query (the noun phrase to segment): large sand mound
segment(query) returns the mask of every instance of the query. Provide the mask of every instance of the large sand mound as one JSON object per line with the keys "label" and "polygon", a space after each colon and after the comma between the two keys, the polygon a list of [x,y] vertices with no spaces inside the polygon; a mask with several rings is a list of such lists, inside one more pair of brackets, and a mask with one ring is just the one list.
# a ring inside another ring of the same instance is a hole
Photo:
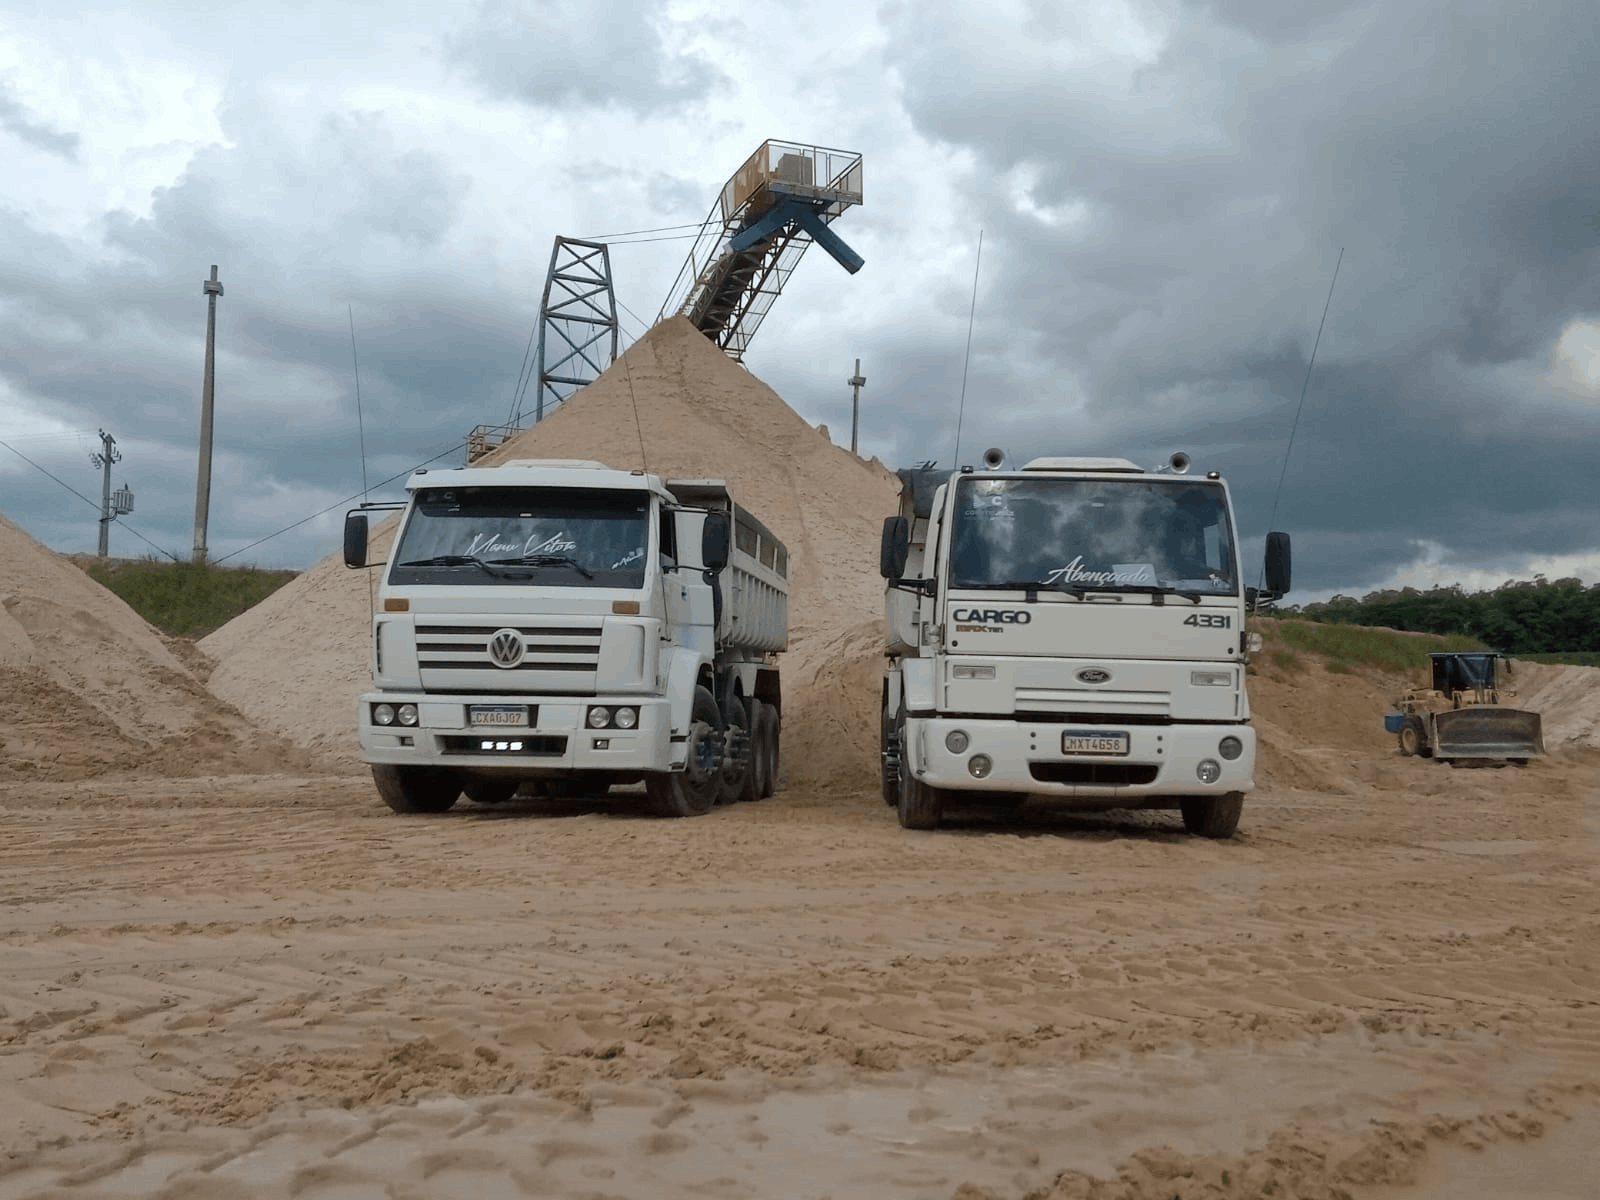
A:
{"label": "large sand mound", "polygon": [[[878,621],[883,599],[876,561],[880,522],[897,508],[897,484],[893,473],[836,446],[758,379],[730,360],[682,318],[658,324],[596,380],[549,416],[479,462],[487,466],[527,458],[591,458],[618,469],[643,469],[663,477],[727,479],[736,497],[783,540],[791,552],[790,648],[781,660],[785,683],[785,756],[790,782],[812,784],[858,779],[862,770],[876,772],[876,708],[862,720],[842,720],[833,686],[841,654],[855,662],[864,624]],[[354,700],[367,683],[371,573],[348,571],[335,554],[200,643],[220,663],[210,682],[215,692],[297,743],[351,764],[359,761],[354,726]],[[875,631],[867,653],[881,656]]]}
{"label": "large sand mound", "polygon": [[182,776],[283,767],[286,748],[216,699],[170,650],[161,635],[112,593],[0,516],[0,778],[72,779],[135,772]]}

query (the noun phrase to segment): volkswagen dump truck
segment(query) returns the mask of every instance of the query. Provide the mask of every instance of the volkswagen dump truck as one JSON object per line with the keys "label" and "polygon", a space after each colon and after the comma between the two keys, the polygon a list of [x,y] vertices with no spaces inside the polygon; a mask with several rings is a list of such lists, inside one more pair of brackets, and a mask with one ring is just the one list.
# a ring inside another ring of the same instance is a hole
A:
{"label": "volkswagen dump truck", "polygon": [[[371,626],[372,690],[358,698],[360,747],[384,802],[401,813],[444,812],[463,794],[485,804],[507,800],[525,785],[556,795],[603,793],[610,785],[643,782],[650,807],[664,816],[702,815],[719,802],[760,798],[776,788],[781,709],[777,653],[787,645],[787,557],[785,547],[716,480],[669,480],[586,461],[522,460],[495,467],[415,471],[383,573]],[[346,518],[344,561],[353,568],[368,564],[368,513],[353,510]]]}
{"label": "volkswagen dump truck", "polygon": [[1268,534],[1264,590],[1244,586],[1228,487],[1216,472],[1191,477],[1182,453],[1155,471],[1118,458],[1039,458],[1007,471],[1000,452],[990,450],[981,470],[903,470],[900,510],[884,524],[879,568],[886,579],[887,668],[882,691],[882,791],[906,828],[933,829],[952,805],[1013,805],[1031,797],[1085,810],[1179,808],[1187,830],[1213,838],[1233,835],[1252,779],[1255,745],[1246,690],[1246,657],[1260,637],[1244,630],[1246,611],[1256,596],[1275,598],[1290,588],[1289,540],[1286,534]]}

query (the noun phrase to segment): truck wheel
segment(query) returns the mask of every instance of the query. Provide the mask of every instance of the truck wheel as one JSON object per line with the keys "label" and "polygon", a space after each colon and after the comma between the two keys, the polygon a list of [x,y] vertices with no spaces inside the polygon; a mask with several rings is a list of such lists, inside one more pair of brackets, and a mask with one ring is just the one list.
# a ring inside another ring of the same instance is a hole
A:
{"label": "truck wheel", "polygon": [[750,712],[744,700],[734,695],[724,711],[724,733],[718,798],[720,803],[730,804],[755,797],[751,790],[754,745]]}
{"label": "truck wheel", "polygon": [[646,794],[654,811],[662,817],[688,817],[708,813],[716,801],[720,782],[719,757],[721,716],[712,694],[702,686],[695,690],[687,741],[688,758],[682,772],[653,772],[645,776]]}
{"label": "truck wheel", "polygon": [[377,789],[384,802],[395,812],[404,814],[441,813],[451,808],[462,793],[462,781],[455,772],[440,768],[374,764],[372,772]]}
{"label": "truck wheel", "polygon": [[510,800],[520,788],[520,780],[510,780],[475,778],[469,778],[462,783],[462,790],[469,799],[477,803],[490,805],[503,803]]}
{"label": "truck wheel", "polygon": [[1401,755],[1409,757],[1417,755],[1421,748],[1419,731],[1409,723],[1402,727],[1398,735],[1398,744]]}
{"label": "truck wheel", "polygon": [[937,828],[942,819],[945,795],[944,790],[927,785],[906,773],[900,781],[897,810],[900,825],[905,828],[923,830]]}
{"label": "truck wheel", "polygon": [[880,714],[880,786],[882,797],[888,806],[897,808],[899,801],[900,743],[898,726],[889,719],[886,694]]}
{"label": "truck wheel", "polygon": [[775,787],[775,710],[768,704],[753,698],[749,702],[751,717],[751,764],[746,799],[757,800],[771,796]]}
{"label": "truck wheel", "polygon": [[764,730],[762,741],[764,765],[764,781],[762,787],[761,798],[769,797],[778,791],[781,750],[781,718],[777,708],[769,704],[762,704],[763,724],[758,727],[758,732]]}
{"label": "truck wheel", "polygon": [[1180,805],[1184,825],[1187,831],[1198,836],[1221,839],[1233,837],[1241,815],[1244,796],[1243,792],[1230,792],[1218,797],[1182,797]]}

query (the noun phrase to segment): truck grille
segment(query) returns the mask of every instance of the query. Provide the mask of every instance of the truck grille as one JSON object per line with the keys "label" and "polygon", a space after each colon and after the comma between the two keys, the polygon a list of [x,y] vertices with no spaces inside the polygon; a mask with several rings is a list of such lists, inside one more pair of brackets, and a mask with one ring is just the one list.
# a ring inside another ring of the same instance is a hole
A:
{"label": "truck grille", "polygon": [[1122,786],[1146,785],[1155,781],[1160,769],[1157,765],[1087,762],[1031,762],[1029,766],[1032,777],[1039,782],[1079,785]]}
{"label": "truck grille", "polygon": [[[423,671],[518,672],[596,672],[602,631],[601,625],[533,626],[476,623],[472,624],[418,625],[415,630],[419,668]],[[514,629],[523,639],[522,660],[513,667],[502,667],[490,657],[490,641],[504,629]]]}

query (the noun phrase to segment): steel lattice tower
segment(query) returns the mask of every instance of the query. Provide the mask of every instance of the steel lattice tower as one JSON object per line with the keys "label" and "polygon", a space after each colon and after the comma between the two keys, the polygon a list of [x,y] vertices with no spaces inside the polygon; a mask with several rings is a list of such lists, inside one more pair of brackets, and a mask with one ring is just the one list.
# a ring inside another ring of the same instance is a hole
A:
{"label": "steel lattice tower", "polygon": [[547,403],[553,407],[599,376],[617,358],[619,327],[607,244],[556,236],[541,305],[537,355],[537,389],[534,421],[542,419]]}

